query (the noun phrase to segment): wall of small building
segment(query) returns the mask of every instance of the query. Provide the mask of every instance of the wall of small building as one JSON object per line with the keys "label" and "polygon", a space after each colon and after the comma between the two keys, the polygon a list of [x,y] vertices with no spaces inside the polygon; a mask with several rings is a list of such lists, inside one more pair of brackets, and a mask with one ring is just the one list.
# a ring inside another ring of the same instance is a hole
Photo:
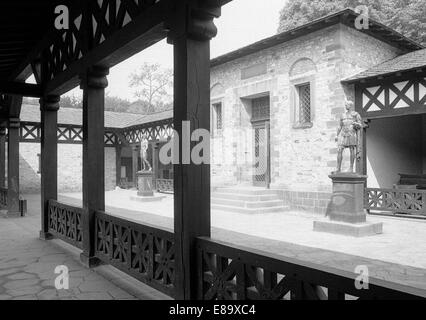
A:
{"label": "wall of small building", "polygon": [[[271,188],[282,190],[283,199],[295,208],[325,212],[332,185],[328,176],[336,167],[337,147],[334,140],[339,117],[344,111],[344,98],[354,98],[353,86],[342,86],[341,80],[400,54],[398,49],[346,26],[338,24],[300,37],[290,41],[226,63],[212,68],[211,76],[212,92],[212,102],[222,101],[223,127],[220,136],[213,137],[212,148],[212,184],[217,185],[235,185],[246,182],[242,178],[247,167],[251,165],[251,125],[247,118],[246,101],[259,94],[266,94],[270,96],[271,154]],[[295,83],[302,82],[307,78],[313,87],[312,96],[313,118],[312,127],[294,127],[294,97]],[[251,72],[255,75],[247,78],[241,75]],[[219,85],[222,89],[216,90]]]}
{"label": "wall of small building", "polygon": [[391,188],[399,182],[399,173],[408,174],[423,174],[424,149],[421,147],[425,142],[425,135],[421,135],[424,131],[425,125],[424,118],[420,115],[413,116],[395,117],[371,120],[367,133],[367,171],[368,179],[367,186],[373,188]]}
{"label": "wall of small building", "polygon": [[[58,193],[73,192],[82,192],[82,144],[58,144]],[[20,143],[20,189],[22,193],[32,194],[31,193],[40,193],[40,180],[39,165],[40,143]],[[109,147],[105,147],[105,190],[113,190],[116,186],[116,175],[115,148]]]}

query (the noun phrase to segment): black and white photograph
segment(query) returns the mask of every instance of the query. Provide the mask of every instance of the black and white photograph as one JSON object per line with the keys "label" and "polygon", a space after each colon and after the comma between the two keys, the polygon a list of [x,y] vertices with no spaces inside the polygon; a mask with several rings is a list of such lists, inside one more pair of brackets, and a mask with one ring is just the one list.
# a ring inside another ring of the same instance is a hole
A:
{"label": "black and white photograph", "polygon": [[76,310],[83,301],[114,301],[154,309],[170,319],[261,317],[271,299],[276,312],[280,313],[297,300],[369,300],[426,300],[426,1],[420,0],[0,0],[0,305],[16,300],[74,300]]}

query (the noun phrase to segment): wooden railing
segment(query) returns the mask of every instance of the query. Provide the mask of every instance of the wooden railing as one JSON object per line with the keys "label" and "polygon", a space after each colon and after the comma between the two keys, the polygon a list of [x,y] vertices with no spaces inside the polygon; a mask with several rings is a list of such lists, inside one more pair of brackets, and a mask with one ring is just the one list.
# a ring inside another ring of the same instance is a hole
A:
{"label": "wooden railing", "polygon": [[174,193],[174,188],[173,179],[156,179],[156,188],[158,192]]}
{"label": "wooden railing", "polygon": [[7,188],[1,187],[0,188],[0,205],[5,207],[6,205],[7,207],[7,202],[8,192]]}
{"label": "wooden railing", "polygon": [[97,212],[95,220],[95,253],[98,258],[104,262],[110,264],[137,279],[172,297],[174,296],[175,260],[174,234],[170,231],[136,223],[101,212]]}
{"label": "wooden railing", "polygon": [[49,200],[48,205],[48,218],[49,232],[56,237],[81,249],[82,248],[83,232],[82,218],[83,210],[82,208],[70,206],[59,202],[55,200]]}
{"label": "wooden railing", "polygon": [[[310,299],[333,300],[368,299],[413,299],[426,298],[426,291],[373,278],[368,279],[369,289],[357,289],[355,283],[358,274],[284,257],[207,238],[196,238],[196,257],[197,298],[201,300],[221,299],[226,300],[245,299],[249,300],[278,299],[306,300]],[[175,297],[175,239],[172,231],[130,221],[102,212],[95,212],[95,255],[102,261],[119,269],[140,281],[170,296]],[[49,232],[61,239],[81,249],[83,240],[82,219],[83,209],[74,207],[50,200],[49,205]]]}
{"label": "wooden railing", "polygon": [[303,300],[339,300],[362,299],[417,299],[426,298],[426,291],[383,281],[378,279],[369,278],[369,289],[356,289],[355,282],[356,274],[314,264],[299,261],[295,259],[286,258],[206,238],[198,238],[197,245],[198,298],[202,300],[236,300],[245,299],[249,300],[280,299]]}
{"label": "wooden railing", "polygon": [[366,188],[365,193],[365,209],[369,210],[388,211],[395,213],[414,214],[412,215],[426,216],[426,190],[394,189]]}

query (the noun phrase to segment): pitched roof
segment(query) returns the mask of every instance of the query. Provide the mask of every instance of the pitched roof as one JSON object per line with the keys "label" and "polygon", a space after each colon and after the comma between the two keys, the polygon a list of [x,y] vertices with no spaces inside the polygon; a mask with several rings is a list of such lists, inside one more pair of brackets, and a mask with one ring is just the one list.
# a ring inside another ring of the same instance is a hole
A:
{"label": "pitched roof", "polygon": [[399,47],[407,52],[414,50],[423,49],[422,45],[404,36],[398,32],[370,18],[369,21],[369,28],[360,30],[355,28],[355,19],[360,15],[353,10],[348,8],[320,18],[303,25],[295,28],[264,39],[244,47],[217,57],[211,60],[211,66],[214,67],[225,63],[248,55],[289,41],[338,23],[344,24],[358,31],[369,35],[394,46]]}
{"label": "pitched roof", "polygon": [[388,76],[400,72],[405,72],[422,68],[426,68],[426,49],[419,50],[402,55],[384,62],[358,74],[345,79],[341,82],[350,83],[358,81],[362,79],[366,79],[373,78],[380,76]]}
{"label": "pitched roof", "polygon": [[[167,111],[147,115],[115,112],[109,111],[105,111],[105,128],[115,128],[119,129],[137,125],[147,124],[148,123],[168,119],[173,117],[172,109]],[[60,108],[58,112],[58,124],[69,125],[82,125],[82,109],[66,108]],[[40,110],[39,106],[26,104],[22,106],[20,118],[22,122],[40,122]]]}

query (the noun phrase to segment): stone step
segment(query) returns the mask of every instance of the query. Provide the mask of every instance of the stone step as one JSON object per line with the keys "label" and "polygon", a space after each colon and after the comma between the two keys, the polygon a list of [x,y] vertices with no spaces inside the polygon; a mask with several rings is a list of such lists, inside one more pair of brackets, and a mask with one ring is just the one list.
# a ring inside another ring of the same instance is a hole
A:
{"label": "stone step", "polygon": [[214,192],[223,193],[239,194],[244,195],[277,195],[277,190],[260,188],[256,189],[250,188],[217,188]]}
{"label": "stone step", "polygon": [[258,201],[246,201],[236,200],[217,198],[212,196],[211,201],[212,204],[224,205],[228,205],[237,207],[246,208],[253,208],[272,207],[281,206],[283,205],[283,201],[278,199],[274,200]]}
{"label": "stone step", "polygon": [[235,200],[252,201],[264,201],[277,200],[279,199],[277,194],[254,195],[241,194],[237,193],[217,192],[213,192],[211,196],[212,198],[223,199]]}
{"label": "stone step", "polygon": [[226,205],[212,204],[211,207],[214,210],[220,210],[228,212],[242,213],[247,214],[260,214],[277,212],[281,212],[289,210],[289,207],[283,206],[270,207],[254,208],[245,208],[234,206]]}

